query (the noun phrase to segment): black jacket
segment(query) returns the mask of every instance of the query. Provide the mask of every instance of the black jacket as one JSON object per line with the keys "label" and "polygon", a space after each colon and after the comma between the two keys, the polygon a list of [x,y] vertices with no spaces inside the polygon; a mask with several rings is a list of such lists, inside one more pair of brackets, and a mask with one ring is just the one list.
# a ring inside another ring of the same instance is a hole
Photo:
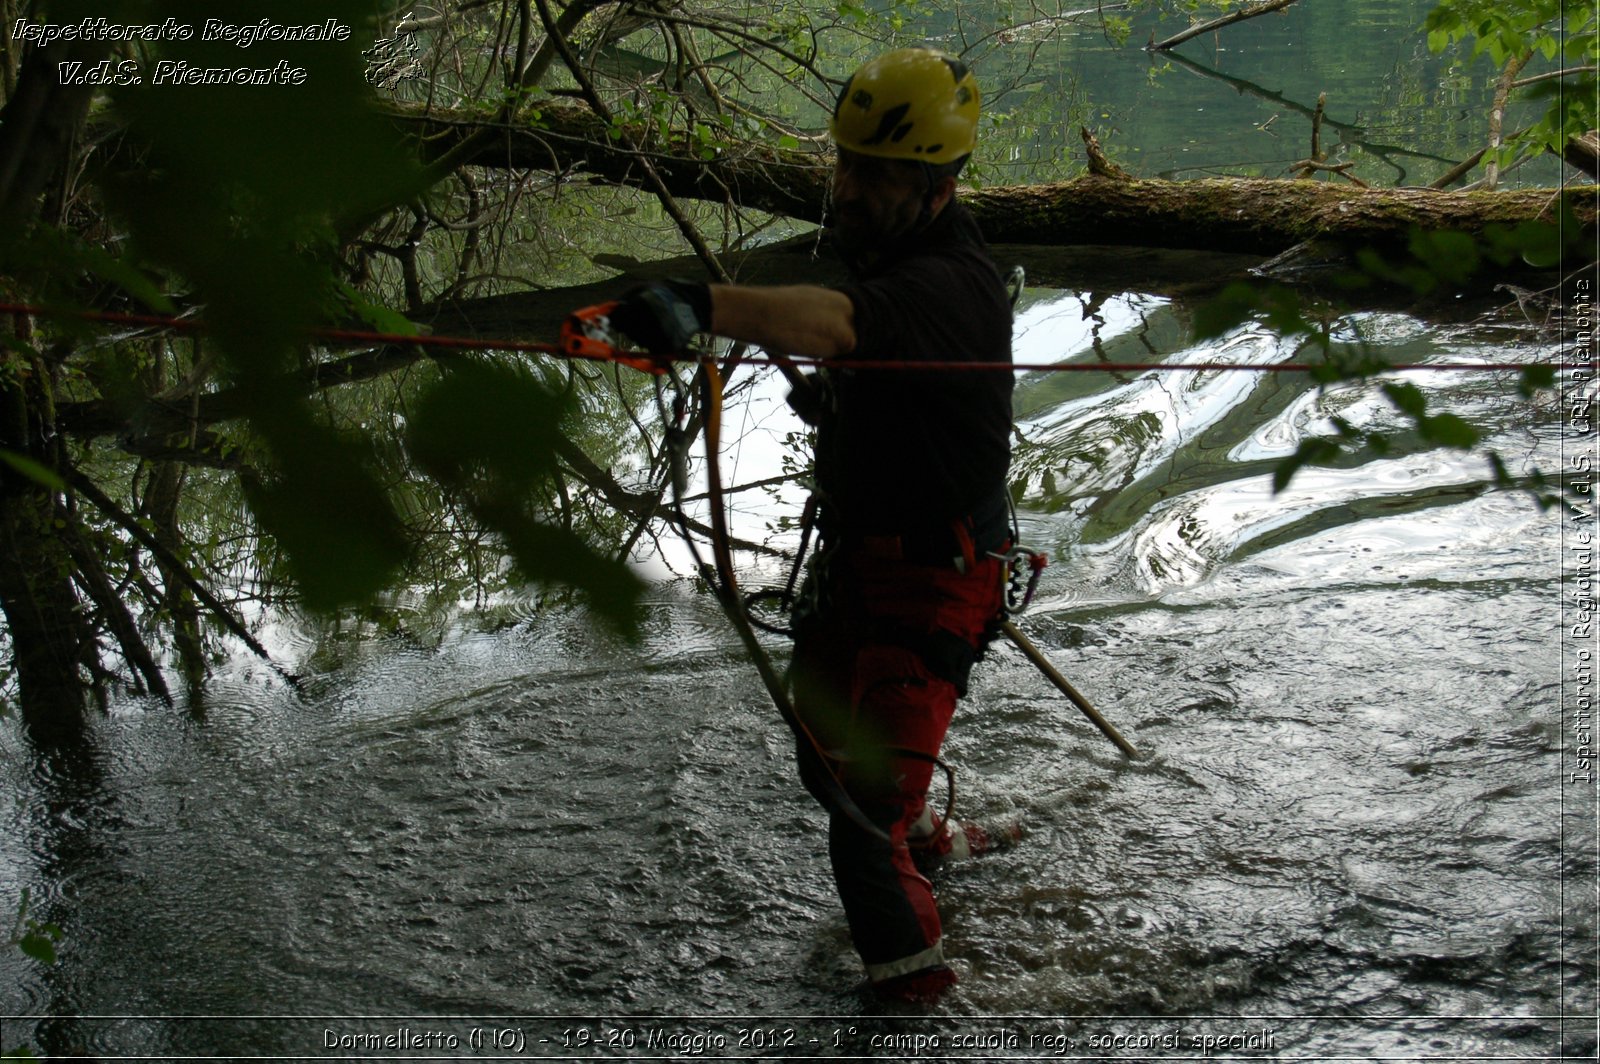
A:
{"label": "black jacket", "polygon": [[[835,527],[848,533],[899,534],[943,525],[1003,500],[1010,455],[1013,378],[1009,368],[931,372],[922,368],[869,370],[829,368],[836,413],[819,427],[817,480]],[[893,362],[987,362],[1004,366],[1011,361],[1011,307],[1006,289],[973,217],[960,203],[951,202],[927,229],[892,249],[891,254],[839,288],[854,304],[857,347],[848,359]]]}

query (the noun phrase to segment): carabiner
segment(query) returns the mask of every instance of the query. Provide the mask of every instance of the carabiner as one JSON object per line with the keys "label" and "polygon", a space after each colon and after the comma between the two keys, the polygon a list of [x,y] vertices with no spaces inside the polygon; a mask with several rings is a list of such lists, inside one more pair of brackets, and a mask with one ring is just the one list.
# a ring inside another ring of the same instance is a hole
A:
{"label": "carabiner", "polygon": [[1031,603],[1043,572],[1048,564],[1048,555],[1019,545],[1003,553],[990,552],[990,556],[1003,561],[1006,582],[1005,601],[1005,610],[1008,615],[1021,615]]}

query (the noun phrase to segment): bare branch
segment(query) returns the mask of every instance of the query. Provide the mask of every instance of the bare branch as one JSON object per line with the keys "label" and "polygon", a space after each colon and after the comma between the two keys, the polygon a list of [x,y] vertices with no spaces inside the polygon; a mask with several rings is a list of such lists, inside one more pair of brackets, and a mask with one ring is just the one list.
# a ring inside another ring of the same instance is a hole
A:
{"label": "bare branch", "polygon": [[1488,163],[1485,168],[1483,187],[1492,191],[1497,185],[1500,172],[1498,152],[1503,143],[1502,128],[1507,100],[1517,75],[1523,67],[1533,56],[1531,51],[1513,59],[1508,63],[1497,83],[1490,114],[1489,131],[1489,142],[1487,148]]}
{"label": "bare branch", "polygon": [[175,556],[137,519],[123,510],[78,470],[71,470],[66,477],[74,490],[145,547],[174,573],[178,574],[190,591],[226,628],[243,642],[256,655],[269,663],[273,661],[270,655],[231,612],[189,573],[187,566]]}
{"label": "bare branch", "polygon": [[1514,81],[1509,86],[1513,89],[1521,88],[1546,81],[1572,76],[1595,73],[1600,70],[1600,66],[1588,65],[1547,72]]}
{"label": "bare branch", "polygon": [[1284,9],[1295,0],[1263,0],[1220,17],[1192,27],[1160,42],[1147,45],[1147,51],[1165,51],[1205,33],[1225,27],[1232,24]]}

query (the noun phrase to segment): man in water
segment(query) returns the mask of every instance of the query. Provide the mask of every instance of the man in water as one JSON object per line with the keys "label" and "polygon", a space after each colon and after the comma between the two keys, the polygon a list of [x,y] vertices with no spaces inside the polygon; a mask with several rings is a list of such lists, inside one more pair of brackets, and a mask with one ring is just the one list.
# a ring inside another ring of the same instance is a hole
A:
{"label": "man in water", "polygon": [[[932,1001],[957,980],[945,960],[932,886],[919,867],[931,856],[984,848],[981,832],[941,823],[925,801],[936,758],[971,668],[1001,620],[1003,561],[1009,530],[1005,480],[1010,456],[1012,374],[1005,368],[973,372],[873,369],[865,363],[1010,362],[1011,308],[1005,286],[970,213],[955,198],[956,178],[976,144],[980,93],[965,63],[934,49],[909,48],[885,54],[857,70],[839,95],[829,129],[837,149],[829,227],[850,271],[850,282],[836,287],[710,285],[681,282],[645,285],[626,296],[612,320],[632,339],[656,351],[679,351],[700,331],[790,354],[850,361],[823,371],[815,472],[822,544],[794,617],[795,649],[790,673],[796,711],[818,742],[799,742],[801,778],[831,813],[828,851],[854,943],[874,988],[890,1000]],[[878,831],[869,831],[828,795],[830,773]]]}

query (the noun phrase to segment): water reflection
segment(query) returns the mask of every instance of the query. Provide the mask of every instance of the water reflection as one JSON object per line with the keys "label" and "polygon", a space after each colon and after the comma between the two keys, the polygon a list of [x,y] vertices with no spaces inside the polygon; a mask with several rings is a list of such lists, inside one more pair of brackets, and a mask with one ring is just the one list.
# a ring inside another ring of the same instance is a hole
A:
{"label": "water reflection", "polygon": [[[1018,468],[1024,536],[1054,556],[1025,629],[1151,758],[1127,763],[1015,652],[997,647],[983,664],[948,744],[967,814],[1022,817],[1030,834],[1022,847],[940,873],[938,887],[963,984],[937,1015],[1051,1016],[1030,1029],[1082,1054],[1169,1037],[1267,1035],[1282,1055],[1546,1055],[1594,1048],[1548,1018],[1585,987],[1553,960],[1572,948],[1558,877],[1592,873],[1559,846],[1559,725],[1548,716],[1561,669],[1551,633],[1556,525],[1520,495],[1488,490],[1481,458],[1413,447],[1302,473],[1286,493],[1270,494],[1270,465],[1337,412],[1373,424],[1390,416],[1367,390],[1319,394],[1302,376],[1137,372],[1116,376],[1034,374],[1019,383]],[[8,734],[0,880],[32,888],[67,934],[59,967],[0,956],[6,1014],[256,1017],[697,1014],[730,1029],[755,1017],[842,1017],[814,1034],[953,1030],[873,1018],[826,873],[822,819],[791,777],[789,741],[705,594],[667,584],[649,601],[645,642],[630,648],[575,616],[540,612],[494,634],[462,632],[425,649],[396,639],[317,682],[303,701],[270,677],[244,671],[213,684],[207,718],[128,705],[103,724],[85,761],[43,768]],[[1181,343],[1181,309],[1159,300],[1037,293],[1019,322],[1019,358],[1278,362],[1294,352],[1254,329],[1196,348]],[[98,1053],[316,1055],[334,1021],[144,1019],[7,1024],[6,1040]],[[1550,465],[1552,442],[1527,431],[1525,407],[1499,381],[1429,378],[1434,395],[1468,413],[1502,452]],[[1389,315],[1347,327],[1405,360],[1501,355]],[[728,421],[774,435],[772,396],[758,387]],[[755,506],[738,519],[754,537],[772,515]]]}

